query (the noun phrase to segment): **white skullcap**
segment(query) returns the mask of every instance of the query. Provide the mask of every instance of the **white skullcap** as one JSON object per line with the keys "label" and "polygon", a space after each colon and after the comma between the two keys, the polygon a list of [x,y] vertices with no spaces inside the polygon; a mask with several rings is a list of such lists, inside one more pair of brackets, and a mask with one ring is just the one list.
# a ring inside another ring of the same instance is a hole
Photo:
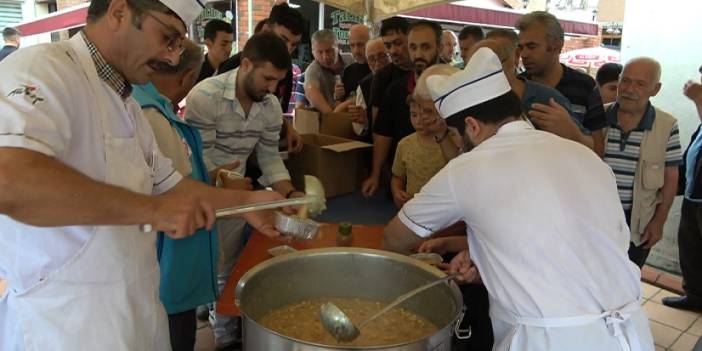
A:
{"label": "white skullcap", "polygon": [[186,27],[193,23],[194,21],[199,15],[204,8],[204,4],[207,0],[160,0],[160,2],[167,6],[170,9],[179,16],[180,19],[185,23]]}
{"label": "white skullcap", "polygon": [[445,119],[450,117],[459,112],[505,94],[511,90],[509,83],[503,72],[501,63],[498,57],[491,49],[484,47],[477,50],[472,56],[464,69],[449,76],[431,76],[427,78],[427,87],[439,113]]}

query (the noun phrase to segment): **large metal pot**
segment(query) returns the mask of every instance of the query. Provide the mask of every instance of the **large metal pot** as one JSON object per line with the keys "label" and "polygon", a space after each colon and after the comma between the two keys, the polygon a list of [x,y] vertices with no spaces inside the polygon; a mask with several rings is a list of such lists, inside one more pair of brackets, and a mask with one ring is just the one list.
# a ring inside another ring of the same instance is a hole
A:
{"label": "large metal pot", "polygon": [[309,351],[353,349],[407,351],[447,351],[451,349],[451,337],[462,316],[462,296],[456,284],[444,284],[428,290],[404,303],[402,307],[426,318],[440,328],[436,333],[421,340],[409,340],[403,344],[379,347],[350,347],[340,348],[310,343],[278,334],[260,325],[257,321],[270,311],[306,299],[324,297],[359,298],[389,302],[401,294],[445,275],[440,270],[405,256],[384,251],[358,248],[328,248],[301,251],[270,259],[258,265],[245,274],[237,285],[236,302],[243,314],[243,343],[245,351]]}

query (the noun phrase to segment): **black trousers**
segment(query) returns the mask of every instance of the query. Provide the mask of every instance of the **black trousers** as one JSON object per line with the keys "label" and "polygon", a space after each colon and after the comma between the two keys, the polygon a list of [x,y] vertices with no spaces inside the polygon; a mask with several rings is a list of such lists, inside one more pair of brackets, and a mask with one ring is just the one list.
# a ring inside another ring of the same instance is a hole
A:
{"label": "black trousers", "polygon": [[642,268],[645,263],[647,258],[652,250],[644,248],[645,243],[639,246],[635,246],[633,242],[630,242],[628,253],[629,259],[641,268]]}
{"label": "black trousers", "polygon": [[168,315],[169,329],[170,338],[172,349],[174,351],[193,351],[195,346],[196,340],[197,323],[196,314],[196,310],[192,309],[184,312]]}
{"label": "black trousers", "polygon": [[463,295],[464,304],[467,308],[461,328],[465,329],[470,325],[472,333],[471,338],[464,340],[459,340],[454,337],[454,345],[453,350],[464,351],[488,351],[492,350],[494,339],[491,321],[489,315],[489,307],[488,292],[483,284],[465,284],[459,286]]}
{"label": "black trousers", "polygon": [[[628,253],[629,258],[633,262],[641,268],[642,268],[645,263],[647,258],[652,250],[644,248],[645,243],[639,246],[635,246],[633,242],[630,242]],[[630,226],[631,224],[631,210],[625,210],[626,223]]]}
{"label": "black trousers", "polygon": [[683,287],[689,298],[702,301],[702,257],[700,254],[702,251],[702,204],[698,204],[687,200],[683,200],[680,224],[678,234],[679,256],[683,279]]}

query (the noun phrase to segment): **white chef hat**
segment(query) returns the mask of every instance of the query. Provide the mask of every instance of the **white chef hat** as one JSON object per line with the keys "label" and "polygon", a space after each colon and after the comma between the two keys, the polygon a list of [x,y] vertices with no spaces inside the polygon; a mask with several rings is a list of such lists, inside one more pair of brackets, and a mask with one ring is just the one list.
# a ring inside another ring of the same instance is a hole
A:
{"label": "white chef hat", "polygon": [[208,0],[160,0],[160,2],[167,6],[170,9],[179,16],[179,17],[188,27],[196,19],[204,8],[204,3]]}
{"label": "white chef hat", "polygon": [[498,97],[509,92],[511,88],[502,69],[502,64],[496,54],[490,48],[484,47],[477,50],[472,56],[464,69],[449,76],[431,76],[427,78],[427,87],[439,113],[445,119],[469,108]]}

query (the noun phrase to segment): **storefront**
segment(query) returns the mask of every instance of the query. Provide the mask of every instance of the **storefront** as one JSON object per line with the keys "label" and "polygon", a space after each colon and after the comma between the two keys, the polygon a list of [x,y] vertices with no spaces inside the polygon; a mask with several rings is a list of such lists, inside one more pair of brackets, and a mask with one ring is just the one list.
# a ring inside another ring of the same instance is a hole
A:
{"label": "storefront", "polygon": [[[226,1],[216,1],[208,2],[205,9],[196,19],[190,29],[190,36],[195,42],[204,43],[204,29],[208,21],[215,19],[231,23],[236,16],[236,9],[233,5],[234,1],[224,0]],[[235,22],[232,26],[236,37],[237,29]]]}
{"label": "storefront", "polygon": [[289,5],[297,9],[309,21],[308,32],[303,35],[302,42],[297,51],[293,55],[296,63],[304,69],[312,60],[310,37],[312,33],[324,28],[333,30],[338,39],[340,49],[343,51],[349,51],[348,42],[348,33],[351,26],[358,23],[363,23],[363,18],[340,9],[322,4],[311,0],[292,0]]}

